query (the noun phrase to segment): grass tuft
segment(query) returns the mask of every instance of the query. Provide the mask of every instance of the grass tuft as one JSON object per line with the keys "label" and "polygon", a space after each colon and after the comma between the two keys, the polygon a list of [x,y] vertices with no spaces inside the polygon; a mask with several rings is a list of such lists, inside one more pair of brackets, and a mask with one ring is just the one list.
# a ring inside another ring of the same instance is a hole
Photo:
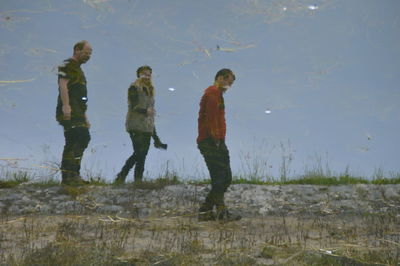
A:
{"label": "grass tuft", "polygon": [[361,184],[368,184],[369,182],[368,180],[357,177],[352,177],[347,175],[343,175],[338,177],[328,177],[320,175],[314,175],[310,176],[304,176],[298,179],[290,180],[284,182],[283,184],[299,184],[320,185],[340,185]]}
{"label": "grass tuft", "polygon": [[[365,184],[385,185],[388,184],[400,184],[400,174],[391,174],[389,178],[382,175],[369,179],[361,177],[351,176],[347,172],[338,176],[331,176],[320,171],[313,171],[294,179],[276,179],[269,177],[262,178],[251,176],[234,176],[231,184],[276,185],[342,185]],[[60,181],[51,176],[44,179],[36,179],[27,172],[25,171],[20,170],[16,171],[4,171],[0,172],[0,188],[11,188],[27,182],[35,186],[44,187],[56,186],[60,184]],[[207,185],[211,183],[210,179],[194,180],[181,180],[175,172],[174,174],[170,174],[154,179],[146,179],[139,183],[135,182],[127,183],[129,185],[133,185],[134,188],[141,189],[158,190],[170,185],[186,184],[197,185]],[[106,186],[112,183],[107,182],[105,178],[100,176],[89,176],[89,185],[102,186]]]}
{"label": "grass tuft", "polygon": [[400,184],[400,177],[396,177],[398,178],[383,178],[375,179],[371,181],[371,184],[383,185],[390,184]]}
{"label": "grass tuft", "polygon": [[10,171],[5,171],[0,173],[1,177],[0,184],[0,188],[11,188],[23,183],[29,182],[32,178],[30,176],[28,172],[22,170],[14,171]]}
{"label": "grass tuft", "polygon": [[160,177],[156,179],[152,180],[144,180],[141,182],[135,182],[131,183],[135,189],[140,189],[157,190],[162,189],[167,186],[172,185],[184,184],[182,183],[176,175],[172,175],[174,176],[166,177]]}

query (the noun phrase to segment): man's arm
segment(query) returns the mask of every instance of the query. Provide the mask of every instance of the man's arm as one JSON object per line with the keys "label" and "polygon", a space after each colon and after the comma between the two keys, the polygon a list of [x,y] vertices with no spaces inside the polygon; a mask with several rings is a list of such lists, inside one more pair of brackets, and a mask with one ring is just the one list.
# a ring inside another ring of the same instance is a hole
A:
{"label": "man's arm", "polygon": [[69,101],[68,86],[68,82],[69,80],[65,78],[59,78],[59,84],[60,96],[62,103],[63,120],[70,120],[71,118],[71,109]]}
{"label": "man's arm", "polygon": [[220,140],[220,124],[217,117],[218,109],[218,101],[216,96],[211,94],[208,94],[206,98],[206,105],[205,103],[206,109],[205,107],[206,114],[205,114],[210,131],[211,136],[217,146],[219,146]]}

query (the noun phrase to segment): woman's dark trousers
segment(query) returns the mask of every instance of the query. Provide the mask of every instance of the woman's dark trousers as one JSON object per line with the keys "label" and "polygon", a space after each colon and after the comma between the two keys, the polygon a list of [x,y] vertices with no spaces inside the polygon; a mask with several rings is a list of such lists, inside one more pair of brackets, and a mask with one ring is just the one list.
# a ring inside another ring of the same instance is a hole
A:
{"label": "woman's dark trousers", "polygon": [[132,155],[128,158],[117,177],[117,182],[124,182],[131,168],[135,165],[134,174],[134,178],[135,182],[142,181],[143,176],[145,161],[150,145],[151,133],[143,132],[129,132],[130,137],[132,141],[133,149],[134,151]]}

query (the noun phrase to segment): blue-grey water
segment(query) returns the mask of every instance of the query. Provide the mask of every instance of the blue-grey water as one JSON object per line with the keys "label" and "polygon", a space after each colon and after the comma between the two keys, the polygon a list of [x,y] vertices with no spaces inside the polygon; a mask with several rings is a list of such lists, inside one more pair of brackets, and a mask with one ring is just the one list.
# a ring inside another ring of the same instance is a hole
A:
{"label": "blue-grey water", "polygon": [[88,81],[88,116],[91,123],[91,142],[84,155],[83,168],[111,180],[132,151],[130,140],[124,129],[124,123],[127,106],[126,94],[130,83],[134,80],[137,67],[146,64],[153,68],[153,81],[156,88],[157,130],[162,140],[170,145],[166,152],[151,148],[146,161],[147,177],[154,178],[168,170],[188,179],[209,177],[204,161],[196,147],[198,106],[203,90],[212,84],[215,73],[222,68],[229,67],[235,72],[237,79],[233,86],[225,95],[227,127],[227,144],[230,150],[232,169],[235,175],[256,175],[279,177],[282,173],[294,177],[319,168],[336,175],[348,171],[353,174],[371,177],[381,174],[399,173],[400,93],[400,2],[396,0],[321,0],[317,1],[229,0],[212,1],[154,0],[149,1],[129,0],[76,0],[72,1],[50,0],[0,0],[0,164],[3,169],[24,168],[40,176],[61,159],[64,139],[62,129],[55,120],[56,99],[58,94],[56,68],[59,63],[72,55],[72,46],[79,40],[88,40],[94,48],[91,60],[82,66]]}

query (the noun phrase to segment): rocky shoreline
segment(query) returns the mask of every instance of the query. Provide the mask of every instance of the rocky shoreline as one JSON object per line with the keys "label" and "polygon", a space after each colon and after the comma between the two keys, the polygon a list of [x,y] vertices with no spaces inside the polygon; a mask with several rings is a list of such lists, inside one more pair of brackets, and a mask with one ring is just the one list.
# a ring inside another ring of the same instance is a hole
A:
{"label": "rocky shoreline", "polygon": [[[113,214],[121,217],[142,218],[163,214],[168,216],[194,214],[210,188],[210,185],[172,185],[157,189],[139,189],[130,184],[119,186],[90,186],[69,188],[62,186],[41,187],[30,184],[26,185],[22,184],[14,188],[0,189],[0,215],[16,216],[31,214],[56,215],[75,214]],[[390,212],[400,217],[400,184],[394,185],[375,185],[365,184],[330,186],[302,185],[279,185],[273,186],[241,184],[231,185],[225,197],[226,203],[231,210],[237,211],[248,217],[260,217],[283,214],[294,215],[299,214],[304,215],[345,214],[373,214]]]}

